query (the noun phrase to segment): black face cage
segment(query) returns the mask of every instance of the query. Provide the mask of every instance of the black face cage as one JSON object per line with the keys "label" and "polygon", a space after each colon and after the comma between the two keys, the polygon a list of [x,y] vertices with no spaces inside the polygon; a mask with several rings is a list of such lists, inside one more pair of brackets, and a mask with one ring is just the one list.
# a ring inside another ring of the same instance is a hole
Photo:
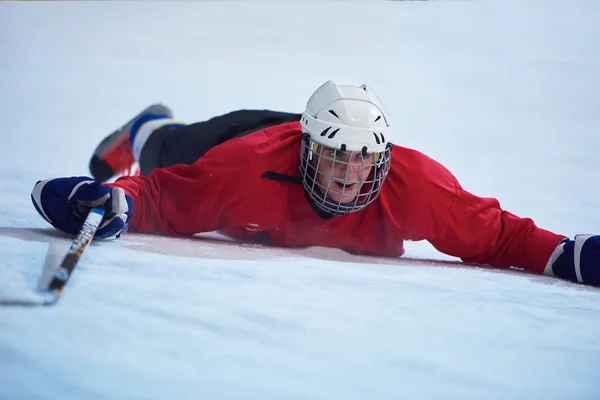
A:
{"label": "black face cage", "polygon": [[[338,152],[334,150],[333,155],[323,154],[332,150],[311,140],[309,134],[304,133],[300,153],[300,172],[305,192],[312,205],[333,216],[340,216],[363,209],[377,198],[390,167],[392,144],[388,143],[384,151],[373,154],[373,162],[364,162],[367,155],[366,146],[362,152],[346,152],[344,144],[340,150],[349,154],[352,161],[356,155],[361,155],[359,164],[363,168],[372,167],[368,177],[361,182],[350,182],[349,177],[350,170],[348,161],[343,161],[338,158]],[[333,170],[327,175],[319,171],[319,167],[323,158],[331,161],[333,166],[347,165],[345,180],[333,177]],[[343,189],[339,190],[331,184],[337,181],[344,184],[349,183],[359,184],[360,188],[357,194],[353,195],[350,191],[346,191],[345,184]],[[340,195],[340,201],[334,201],[328,196],[334,193]],[[319,182],[318,176],[326,176],[326,186]],[[354,198],[347,202],[342,202],[344,196]]]}

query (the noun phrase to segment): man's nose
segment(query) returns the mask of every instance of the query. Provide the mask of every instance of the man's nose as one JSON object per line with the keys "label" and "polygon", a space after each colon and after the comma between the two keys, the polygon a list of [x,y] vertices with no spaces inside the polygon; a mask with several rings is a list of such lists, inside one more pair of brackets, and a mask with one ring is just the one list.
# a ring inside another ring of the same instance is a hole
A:
{"label": "man's nose", "polygon": [[348,178],[353,179],[355,179],[359,177],[362,173],[363,168],[361,164],[362,163],[343,163],[341,169],[344,174],[347,174]]}

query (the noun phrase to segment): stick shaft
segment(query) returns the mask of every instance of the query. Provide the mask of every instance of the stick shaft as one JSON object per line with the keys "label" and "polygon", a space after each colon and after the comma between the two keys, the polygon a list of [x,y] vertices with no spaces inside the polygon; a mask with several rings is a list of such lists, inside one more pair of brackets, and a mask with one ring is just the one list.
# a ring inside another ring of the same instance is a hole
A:
{"label": "stick shaft", "polygon": [[104,214],[104,209],[100,208],[92,208],[83,224],[81,229],[73,241],[67,253],[53,277],[47,289],[54,290],[58,297],[61,294],[64,287],[82,256],[85,250],[93,238],[95,233],[102,221]]}

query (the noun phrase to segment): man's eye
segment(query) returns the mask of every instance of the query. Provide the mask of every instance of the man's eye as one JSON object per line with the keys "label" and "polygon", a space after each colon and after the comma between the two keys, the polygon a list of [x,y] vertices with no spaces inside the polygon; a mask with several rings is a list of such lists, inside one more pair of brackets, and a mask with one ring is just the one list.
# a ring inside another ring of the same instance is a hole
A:
{"label": "man's eye", "polygon": [[338,149],[337,149],[330,151],[330,155],[338,157],[342,155],[342,151]]}

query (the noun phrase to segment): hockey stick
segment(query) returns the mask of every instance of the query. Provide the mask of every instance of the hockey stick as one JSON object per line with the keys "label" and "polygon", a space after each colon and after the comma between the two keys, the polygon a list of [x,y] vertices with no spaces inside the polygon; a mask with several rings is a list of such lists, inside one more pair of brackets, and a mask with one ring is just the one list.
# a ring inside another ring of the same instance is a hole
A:
{"label": "hockey stick", "polygon": [[87,247],[93,238],[104,217],[104,209],[95,207],[91,209],[82,226],[82,227],[73,241],[66,255],[58,268],[55,272],[48,286],[48,292],[49,298],[24,299],[0,299],[0,306],[20,306],[27,307],[55,305],[58,301],[68,280]]}

